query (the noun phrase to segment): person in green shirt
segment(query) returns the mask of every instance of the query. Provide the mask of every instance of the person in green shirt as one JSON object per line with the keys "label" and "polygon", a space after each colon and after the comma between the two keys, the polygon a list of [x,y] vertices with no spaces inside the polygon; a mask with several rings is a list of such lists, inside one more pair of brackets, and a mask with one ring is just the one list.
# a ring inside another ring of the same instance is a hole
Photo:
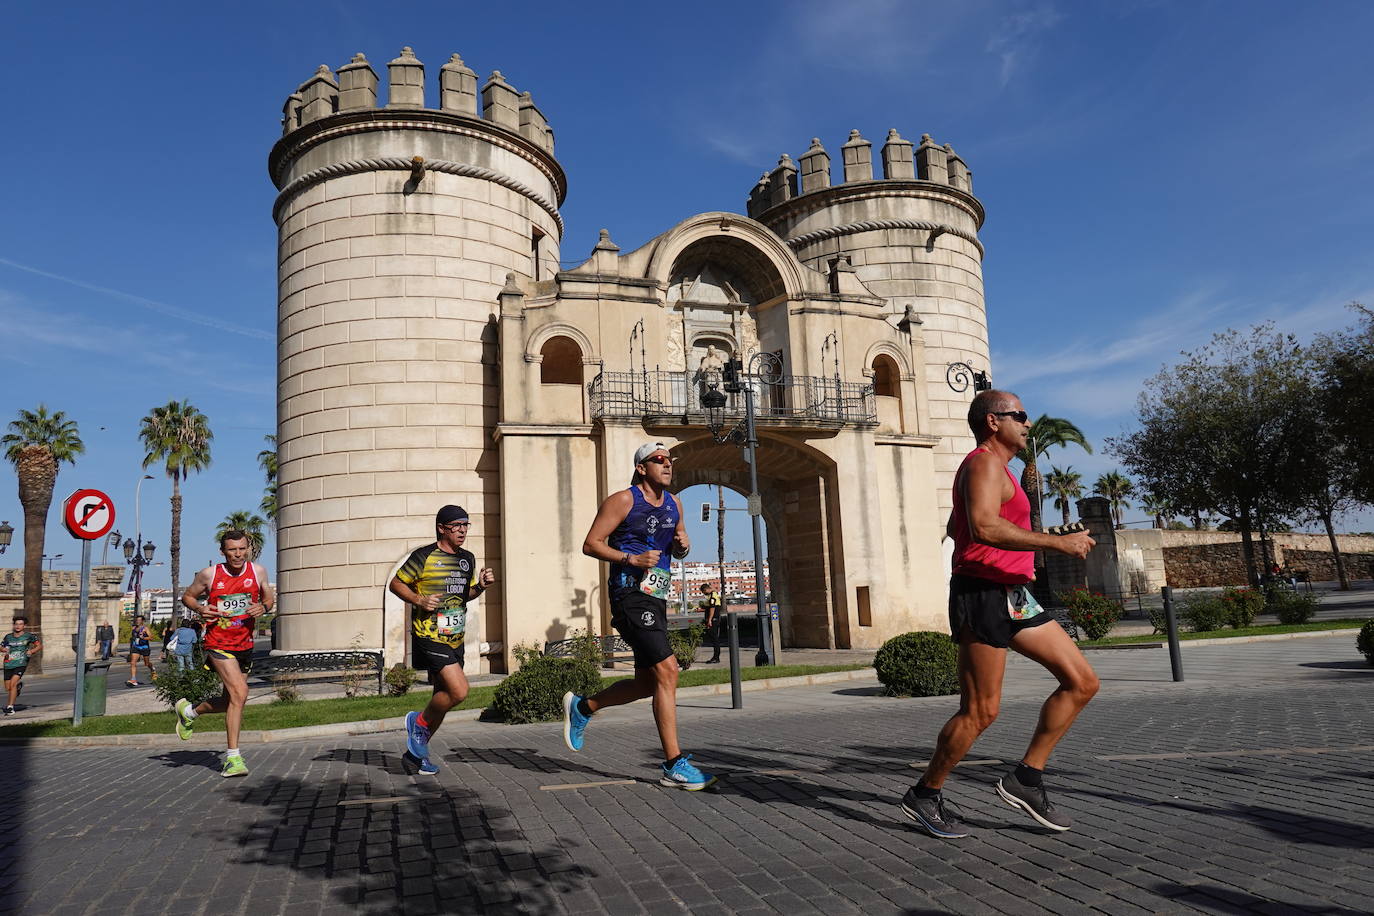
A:
{"label": "person in green shirt", "polygon": [[13,630],[0,639],[0,647],[3,651],[4,665],[4,682],[7,693],[7,703],[4,709],[4,715],[12,715],[15,711],[15,703],[21,689],[21,680],[31,656],[42,650],[41,640],[35,634],[26,632],[28,621],[26,617],[16,616],[13,620]]}

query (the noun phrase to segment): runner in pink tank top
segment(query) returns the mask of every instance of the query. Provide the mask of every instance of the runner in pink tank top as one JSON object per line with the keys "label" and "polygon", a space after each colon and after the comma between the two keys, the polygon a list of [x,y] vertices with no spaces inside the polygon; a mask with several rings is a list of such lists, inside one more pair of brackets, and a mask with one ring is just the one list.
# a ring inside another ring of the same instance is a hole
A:
{"label": "runner in pink tank top", "polygon": [[1007,465],[1026,444],[1030,423],[1020,399],[1009,391],[980,391],[970,406],[968,421],[979,445],[964,460],[955,476],[952,512],[946,533],[956,542],[949,593],[950,636],[959,646],[960,709],[941,730],[933,756],[922,778],[902,799],[901,810],[926,832],[941,839],[968,836],[957,812],[944,800],[941,789],[945,779],[997,716],[1008,647],[1041,664],[1057,678],[1059,686],[1044,704],[1035,732],[1020,765],[997,782],[997,793],[1004,802],[1029,814],[1040,825],[1059,832],[1070,828],[1070,819],[1048,802],[1041,777],[1051,751],[1098,689],[1098,678],[1074,642],[1038,604],[1025,585],[1034,579],[1034,549],[1045,549],[1083,558],[1095,543],[1086,532],[1059,536],[1030,531],[1029,500]]}

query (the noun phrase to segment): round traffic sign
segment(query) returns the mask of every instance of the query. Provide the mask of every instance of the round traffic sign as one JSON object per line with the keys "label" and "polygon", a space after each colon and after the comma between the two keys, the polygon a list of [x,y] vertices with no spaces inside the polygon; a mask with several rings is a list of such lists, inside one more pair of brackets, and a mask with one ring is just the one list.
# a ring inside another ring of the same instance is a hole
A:
{"label": "round traffic sign", "polygon": [[76,538],[90,540],[101,538],[112,529],[115,518],[115,507],[110,497],[101,491],[93,489],[79,489],[69,496],[63,504],[63,520],[69,532]]}

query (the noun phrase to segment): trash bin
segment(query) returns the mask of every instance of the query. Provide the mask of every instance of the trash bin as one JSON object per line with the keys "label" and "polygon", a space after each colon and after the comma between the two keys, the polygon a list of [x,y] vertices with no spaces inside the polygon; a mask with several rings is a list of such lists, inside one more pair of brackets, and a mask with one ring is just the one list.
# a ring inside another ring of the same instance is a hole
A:
{"label": "trash bin", "polygon": [[107,677],[110,661],[87,661],[84,666],[84,677],[82,697],[82,716],[103,716],[106,712],[107,690]]}

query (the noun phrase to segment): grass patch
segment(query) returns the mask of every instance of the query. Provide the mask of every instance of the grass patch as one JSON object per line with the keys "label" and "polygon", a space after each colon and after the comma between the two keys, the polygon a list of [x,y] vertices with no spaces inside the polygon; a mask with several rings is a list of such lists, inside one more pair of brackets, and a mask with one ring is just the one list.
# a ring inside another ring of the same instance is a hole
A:
{"label": "grass patch", "polygon": [[[1179,632],[1180,641],[1203,639],[1226,638],[1306,632],[1357,629],[1364,624],[1366,618],[1342,618],[1298,624],[1279,624],[1254,626],[1237,629],[1228,628],[1195,632]],[[1110,637],[1099,640],[1079,642],[1080,646],[1096,646],[1167,642],[1167,635],[1154,635],[1139,635],[1119,637]]]}
{"label": "grass patch", "polygon": [[[408,712],[421,710],[429,700],[430,692],[423,684],[401,697],[375,696],[306,700],[285,704],[250,705],[245,712],[244,730],[268,730],[399,717]],[[172,733],[175,717],[169,711],[85,718],[79,727],[72,727],[69,720],[61,720],[0,726],[0,738],[20,738]],[[864,664],[820,666],[791,665],[741,668],[741,680],[799,676],[862,669]],[[729,683],[729,667],[723,666],[704,669],[693,668],[681,674],[680,687]],[[457,709],[483,708],[489,705],[496,689],[494,685],[474,687],[465,701]],[[212,714],[197,719],[196,733],[224,733],[224,715]],[[602,678],[603,686],[624,678],[627,674]]]}

